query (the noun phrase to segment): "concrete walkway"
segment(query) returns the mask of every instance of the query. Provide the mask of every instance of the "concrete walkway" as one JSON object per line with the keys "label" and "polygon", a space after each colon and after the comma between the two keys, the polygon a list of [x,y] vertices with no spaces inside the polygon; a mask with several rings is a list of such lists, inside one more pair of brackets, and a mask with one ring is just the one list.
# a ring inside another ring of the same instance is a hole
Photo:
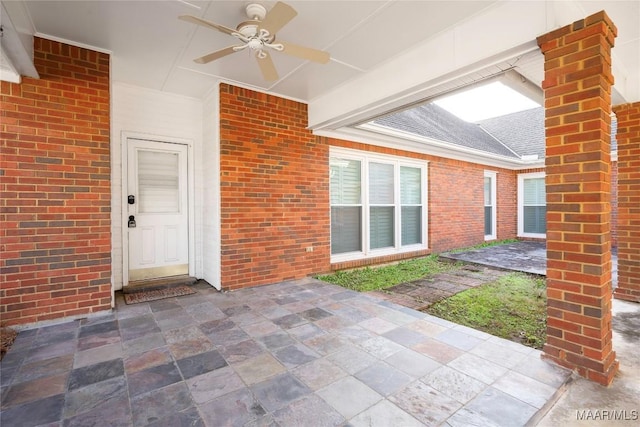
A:
{"label": "concrete walkway", "polygon": [[[459,252],[449,252],[441,254],[440,257],[454,261],[461,261],[505,270],[518,271],[533,274],[546,276],[546,242],[521,241],[517,242],[467,250]],[[617,252],[615,248],[612,251],[612,282],[615,288],[617,284]]]}
{"label": "concrete walkway", "polygon": [[306,279],[221,294],[205,284],[194,285],[198,294],[127,306],[118,294],[116,310],[109,315],[22,331],[1,363],[2,408],[0,416],[1,427],[110,425],[117,426],[385,426],[522,426],[541,417],[570,377],[570,372],[542,360],[538,351],[380,299],[312,279]]}
{"label": "concrete walkway", "polygon": [[620,369],[613,382],[608,388],[576,376],[547,414],[539,420],[538,425],[542,427],[571,426],[589,427],[636,426],[640,425],[640,356],[638,352],[640,348],[640,304],[614,299],[612,304],[613,348],[620,363]]}

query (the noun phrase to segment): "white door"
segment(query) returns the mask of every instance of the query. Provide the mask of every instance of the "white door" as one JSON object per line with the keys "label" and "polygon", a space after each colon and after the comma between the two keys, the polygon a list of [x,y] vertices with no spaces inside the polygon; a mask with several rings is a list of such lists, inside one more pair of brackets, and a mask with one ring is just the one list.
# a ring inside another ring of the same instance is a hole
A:
{"label": "white door", "polygon": [[125,221],[128,232],[129,281],[141,280],[188,274],[189,257],[188,230],[188,202],[187,145],[165,143],[135,139],[128,139],[128,153],[127,162],[128,168],[127,217]]}

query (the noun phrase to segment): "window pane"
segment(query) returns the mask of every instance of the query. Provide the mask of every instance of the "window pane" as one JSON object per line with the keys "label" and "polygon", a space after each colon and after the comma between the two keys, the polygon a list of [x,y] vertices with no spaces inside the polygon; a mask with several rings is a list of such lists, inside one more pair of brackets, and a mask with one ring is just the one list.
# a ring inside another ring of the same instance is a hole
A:
{"label": "window pane", "polygon": [[492,206],[485,206],[484,211],[484,233],[487,237],[488,236],[493,234],[492,226],[493,224],[492,217]]}
{"label": "window pane", "polygon": [[331,207],[331,254],[337,254],[358,251],[362,251],[361,234],[361,207]]}
{"label": "window pane", "polygon": [[356,160],[352,160],[333,158],[330,161],[330,180],[331,204],[361,204],[361,162]]}
{"label": "window pane", "polygon": [[138,191],[139,213],[176,213],[180,212],[179,195],[179,158],[177,153],[171,153],[139,150],[137,154],[138,158]]}
{"label": "window pane", "polygon": [[394,166],[391,164],[372,163],[369,164],[369,182],[370,204],[394,204]]}
{"label": "window pane", "polygon": [[524,205],[546,205],[546,199],[545,195],[546,191],[545,186],[545,178],[536,178],[534,179],[525,179],[523,182],[523,190],[524,192],[523,197]]}
{"label": "window pane", "polygon": [[484,180],[484,205],[486,206],[490,206],[492,205],[491,182],[491,178],[489,177],[485,177]]}
{"label": "window pane", "polygon": [[538,233],[542,234],[546,233],[546,206],[524,206],[523,210],[524,220],[524,233]]}
{"label": "window pane", "polygon": [[421,171],[419,168],[407,167],[400,167],[401,203],[404,204],[412,204],[417,205],[422,204],[421,195]]}
{"label": "window pane", "polygon": [[394,207],[370,207],[370,248],[372,249],[388,247],[394,247]]}
{"label": "window pane", "polygon": [[401,209],[401,242],[402,246],[422,243],[422,233],[421,222],[422,206],[403,206]]}

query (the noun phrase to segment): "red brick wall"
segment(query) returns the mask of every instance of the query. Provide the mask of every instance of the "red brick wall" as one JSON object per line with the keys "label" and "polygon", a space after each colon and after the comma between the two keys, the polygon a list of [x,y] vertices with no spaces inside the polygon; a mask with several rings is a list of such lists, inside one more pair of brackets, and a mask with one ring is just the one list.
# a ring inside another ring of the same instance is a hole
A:
{"label": "red brick wall", "polygon": [[[304,104],[228,85],[222,83],[220,90],[221,218],[222,269],[221,274],[222,287],[229,290],[303,277],[329,269],[330,243],[328,147],[320,138],[316,139],[307,128],[307,108]],[[313,252],[306,252],[306,247],[313,247]]]}
{"label": "red brick wall", "polygon": [[23,78],[21,85],[2,82],[0,124],[1,140],[0,223],[1,254],[0,265],[0,317],[5,324],[21,324],[89,313],[110,309],[111,299],[111,281],[109,89],[109,56],[56,42],[34,38],[35,64],[41,79]]}
{"label": "red brick wall", "polygon": [[618,175],[619,179],[618,198],[619,221],[618,226],[619,233],[618,264],[618,286],[615,291],[615,298],[636,302],[640,302],[640,102],[620,105],[613,108],[618,118]]}
{"label": "red brick wall", "polygon": [[[478,164],[432,156],[395,149],[391,149],[342,140],[330,139],[329,145],[424,160],[428,162],[428,208],[429,250],[437,253],[456,248],[475,245],[484,242],[484,170],[497,171],[498,239],[516,238],[516,175],[514,171],[486,167]],[[399,258],[394,256],[375,261],[386,262]],[[356,265],[366,265],[366,262],[360,262]],[[406,254],[400,258],[407,258]]]}
{"label": "red brick wall", "polygon": [[611,162],[611,244],[613,248],[618,246],[617,236],[618,220],[618,183],[617,185],[618,177],[618,166],[617,161]]}
{"label": "red brick wall", "polygon": [[619,367],[612,346],[611,311],[611,167],[610,161],[611,103],[611,88],[613,81],[611,70],[611,52],[617,30],[604,11],[539,37],[538,42],[545,57],[545,77],[543,84],[545,96],[547,222],[547,341],[544,347],[545,356],[563,365],[574,369],[581,375],[605,385],[610,384]]}

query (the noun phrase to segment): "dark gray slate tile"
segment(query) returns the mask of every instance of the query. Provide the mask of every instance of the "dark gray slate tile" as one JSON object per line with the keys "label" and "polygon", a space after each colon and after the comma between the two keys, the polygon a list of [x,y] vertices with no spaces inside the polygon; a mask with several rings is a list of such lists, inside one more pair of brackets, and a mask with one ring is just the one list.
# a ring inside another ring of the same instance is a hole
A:
{"label": "dark gray slate tile", "polygon": [[262,406],[255,400],[252,393],[247,388],[245,388],[232,392],[199,406],[199,408],[206,425],[211,426],[240,427],[244,426],[251,422],[262,418],[266,413]]}
{"label": "dark gray slate tile", "polygon": [[228,363],[237,363],[251,358],[265,352],[265,349],[252,339],[250,339],[220,347],[219,349],[220,353],[226,359]]}
{"label": "dark gray slate tile", "polygon": [[154,301],[149,302],[149,306],[152,312],[156,313],[164,311],[179,308],[183,308],[173,299],[164,299],[160,300]]}
{"label": "dark gray slate tile", "polygon": [[385,396],[393,393],[410,383],[412,379],[411,377],[383,362],[378,362],[361,371],[355,375],[358,379],[377,392]]}
{"label": "dark gray slate tile", "polygon": [[308,323],[308,321],[302,317],[297,314],[289,314],[272,320],[273,323],[279,326],[284,329],[289,329]]}
{"label": "dark gray slate tile", "polygon": [[227,363],[221,354],[216,349],[208,352],[202,353],[189,357],[178,360],[177,363],[185,380],[223,367],[228,365]]}
{"label": "dark gray slate tile", "polygon": [[63,427],[80,427],[106,425],[113,427],[127,427],[132,425],[130,402],[126,394],[116,399],[112,399],[107,401],[103,401],[100,405],[90,410],[71,417],[64,420]]}
{"label": "dark gray slate tile", "polygon": [[119,325],[121,333],[121,337],[123,341],[139,338],[151,333],[160,332],[160,330],[152,314],[145,314],[147,315],[138,316],[119,320]]}
{"label": "dark gray slate tile", "polygon": [[299,300],[290,296],[282,296],[284,297],[279,297],[274,299],[275,302],[280,305],[284,305],[292,303],[298,302]]}
{"label": "dark gray slate tile", "polygon": [[180,373],[174,363],[170,362],[133,373],[128,375],[128,383],[131,396],[136,396],[177,382],[182,380]]}
{"label": "dark gray slate tile", "polygon": [[194,407],[185,410],[156,421],[149,424],[148,427],[205,427],[205,425],[199,414],[197,409]]}
{"label": "dark gray slate tile", "polygon": [[78,336],[79,339],[90,335],[98,334],[102,334],[108,332],[117,331],[119,330],[118,321],[116,320],[112,320],[110,321],[82,326],[79,331]]}
{"label": "dark gray slate tile", "polygon": [[304,345],[302,344],[295,344],[279,349],[274,352],[275,357],[283,363],[288,368],[292,368],[312,361],[318,358],[319,355]]}
{"label": "dark gray slate tile", "polygon": [[311,392],[312,391],[288,372],[256,384],[252,388],[257,398],[266,410],[272,412]]}
{"label": "dark gray slate tile", "polygon": [[231,319],[225,319],[219,319],[213,320],[206,322],[200,324],[199,327],[205,335],[209,335],[213,334],[234,328],[237,326]]}
{"label": "dark gray slate tile", "polygon": [[339,301],[353,298],[359,295],[357,292],[351,291],[347,291],[339,292],[331,295],[330,298],[334,300]]}
{"label": "dark gray slate tile", "polygon": [[304,426],[325,427],[339,426],[345,421],[343,416],[335,410],[322,399],[314,394],[303,397],[280,409],[274,413],[274,417],[281,426]]}
{"label": "dark gray slate tile", "polygon": [[438,425],[455,413],[462,405],[455,400],[419,381],[415,381],[403,389],[389,397],[389,400],[426,425]]}
{"label": "dark gray slate tile", "polygon": [[124,377],[119,377],[108,380],[87,386],[67,393],[64,405],[64,418],[70,418],[89,411],[99,411],[112,406],[112,402],[118,402],[125,398],[128,402],[129,396],[126,381]]}
{"label": "dark gray slate tile", "polygon": [[262,343],[267,349],[273,350],[291,345],[295,343],[295,340],[290,337],[287,333],[281,331],[275,333],[256,338],[256,340]]}
{"label": "dark gray slate tile", "polygon": [[108,361],[75,369],[71,372],[69,380],[68,389],[73,390],[92,384],[109,379],[124,375],[124,367],[122,358]]}
{"label": "dark gray slate tile", "polygon": [[58,421],[62,419],[62,411],[64,406],[65,398],[64,394],[61,394],[7,409],[0,412],[0,425],[3,427],[26,427],[37,426]]}
{"label": "dark gray slate tile", "polygon": [[133,423],[134,426],[144,426],[161,420],[167,417],[187,409],[193,407],[193,402],[185,382],[180,382],[168,386],[133,398],[131,402],[132,407]]}
{"label": "dark gray slate tile", "polygon": [[115,343],[121,341],[120,333],[118,329],[110,331],[105,332],[92,334],[84,336],[78,340],[78,351],[82,351]]}
{"label": "dark gray slate tile", "polygon": [[329,312],[320,308],[311,308],[313,309],[306,310],[299,313],[299,315],[308,320],[312,322],[326,318],[333,315]]}
{"label": "dark gray slate tile", "polygon": [[517,399],[492,387],[488,387],[467,405],[466,408],[483,416],[499,425],[503,424],[504,420],[508,420],[513,425],[525,425],[530,418],[537,412],[536,408]]}
{"label": "dark gray slate tile", "polygon": [[[21,382],[54,375],[69,371],[71,371],[73,364],[73,355],[63,355],[65,356],[56,357],[39,361],[23,364],[15,378],[15,382]],[[6,372],[3,364],[1,377],[5,378]]]}
{"label": "dark gray slate tile", "polygon": [[425,341],[429,338],[420,333],[404,327],[399,327],[383,334],[383,336],[399,344],[403,345],[407,347],[411,347]]}
{"label": "dark gray slate tile", "polygon": [[77,340],[73,339],[71,340],[66,340],[58,342],[53,342],[39,347],[35,347],[30,350],[25,361],[30,362],[37,361],[60,356],[72,354],[77,350]]}
{"label": "dark gray slate tile", "polygon": [[238,305],[234,306],[228,307],[222,309],[222,312],[226,314],[227,316],[232,317],[240,315],[247,313],[251,311],[251,308],[247,305]]}

